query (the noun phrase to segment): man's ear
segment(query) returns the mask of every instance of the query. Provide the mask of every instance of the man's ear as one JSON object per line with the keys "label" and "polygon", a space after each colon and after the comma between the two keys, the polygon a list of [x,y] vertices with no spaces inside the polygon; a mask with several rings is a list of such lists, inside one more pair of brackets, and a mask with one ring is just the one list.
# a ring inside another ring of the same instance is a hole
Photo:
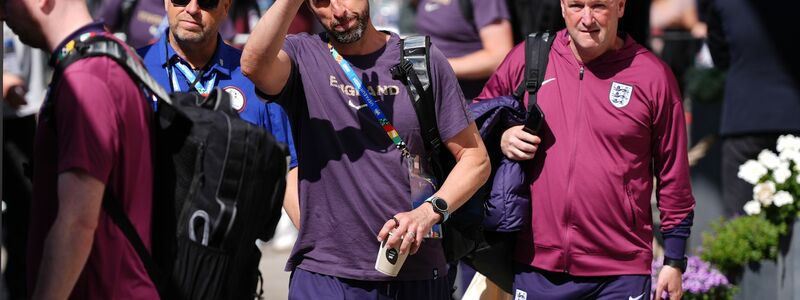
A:
{"label": "man's ear", "polygon": [[228,15],[232,4],[232,0],[221,0],[221,3],[219,4],[223,5],[223,8],[226,16]]}
{"label": "man's ear", "polygon": [[[37,4],[37,8],[43,13],[48,14],[54,9],[56,0],[38,0]],[[64,3],[64,5],[69,5],[68,3]],[[32,13],[35,15],[35,12]]]}
{"label": "man's ear", "polygon": [[625,9],[626,0],[618,0],[617,6],[618,8],[618,15],[620,18],[623,17]]}

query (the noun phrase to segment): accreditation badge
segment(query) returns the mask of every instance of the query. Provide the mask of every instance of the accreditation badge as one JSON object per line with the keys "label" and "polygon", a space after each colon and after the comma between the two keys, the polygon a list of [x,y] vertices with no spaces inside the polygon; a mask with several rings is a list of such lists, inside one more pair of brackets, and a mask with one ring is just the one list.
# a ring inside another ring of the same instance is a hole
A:
{"label": "accreditation badge", "polygon": [[246,105],[246,99],[243,93],[239,88],[233,86],[229,86],[222,89],[230,95],[230,99],[231,105],[233,109],[240,113],[243,112]]}

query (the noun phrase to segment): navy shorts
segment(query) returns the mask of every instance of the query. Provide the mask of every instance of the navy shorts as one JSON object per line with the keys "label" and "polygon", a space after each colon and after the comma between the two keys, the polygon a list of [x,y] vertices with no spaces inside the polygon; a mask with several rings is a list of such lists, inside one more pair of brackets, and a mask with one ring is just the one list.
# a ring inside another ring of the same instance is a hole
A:
{"label": "navy shorts", "polygon": [[541,299],[550,299],[554,300],[563,299],[577,300],[590,299],[607,300],[605,299],[642,300],[650,299],[651,283],[651,276],[645,275],[600,276],[596,277],[572,276],[568,274],[545,271],[528,266],[518,264],[515,268],[515,277],[513,286],[514,300]]}
{"label": "navy shorts", "polygon": [[449,285],[446,276],[430,280],[408,281],[365,281],[343,278],[316,273],[296,268],[290,279],[288,300],[321,299],[334,299],[339,300],[350,299],[359,300],[363,299],[368,300],[400,299],[419,300],[427,299],[438,300],[450,300]]}

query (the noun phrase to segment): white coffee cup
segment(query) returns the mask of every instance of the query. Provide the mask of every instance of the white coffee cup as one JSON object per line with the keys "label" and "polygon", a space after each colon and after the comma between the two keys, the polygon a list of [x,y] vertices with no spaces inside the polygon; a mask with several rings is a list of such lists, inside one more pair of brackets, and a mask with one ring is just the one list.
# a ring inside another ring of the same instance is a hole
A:
{"label": "white coffee cup", "polygon": [[[375,265],[375,269],[380,272],[389,276],[396,277],[403,265],[409,253],[407,252],[401,255],[399,249],[387,247],[388,237],[380,245]],[[391,232],[389,236],[392,236]]]}

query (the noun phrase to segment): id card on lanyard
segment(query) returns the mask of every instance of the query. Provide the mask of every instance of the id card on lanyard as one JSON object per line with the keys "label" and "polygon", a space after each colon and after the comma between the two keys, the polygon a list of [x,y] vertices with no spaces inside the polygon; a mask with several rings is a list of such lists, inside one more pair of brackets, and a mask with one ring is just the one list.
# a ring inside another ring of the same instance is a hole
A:
{"label": "id card on lanyard", "polygon": [[[406,145],[391,123],[386,117],[371,94],[367,90],[349,63],[329,43],[328,45],[332,56],[341,67],[354,87],[358,90],[359,94],[373,113],[384,130],[395,145],[401,152],[402,158],[407,166],[410,186],[411,196],[410,202],[412,209],[417,208],[436,191],[434,179],[429,173],[425,171],[423,161],[420,155],[411,154]],[[425,238],[442,238],[442,231],[441,224],[434,224],[430,232],[425,235]]]}
{"label": "id card on lanyard", "polygon": [[[178,71],[183,75],[191,89],[193,88],[204,97],[208,95],[213,88],[215,87],[216,83],[216,73],[213,73],[204,86],[201,82],[201,80],[198,76],[202,77],[203,73],[204,72],[200,72],[200,74],[196,74],[186,65],[182,61],[178,60],[171,68],[172,68]],[[180,85],[177,80],[177,76],[170,76],[172,85],[173,91],[181,91]]]}
{"label": "id card on lanyard", "polygon": [[[173,56],[168,58],[165,64],[167,71],[168,77],[170,81],[172,92],[181,92],[182,90],[178,81],[177,76],[174,76],[173,71],[174,70],[181,73],[185,78],[190,90],[193,89],[195,90],[204,97],[208,95],[212,89],[216,86],[216,72],[214,72],[204,86],[201,82],[204,72],[205,71],[201,71],[197,74],[180,59]],[[164,50],[165,56],[169,56],[169,41],[165,37],[165,45]]]}

